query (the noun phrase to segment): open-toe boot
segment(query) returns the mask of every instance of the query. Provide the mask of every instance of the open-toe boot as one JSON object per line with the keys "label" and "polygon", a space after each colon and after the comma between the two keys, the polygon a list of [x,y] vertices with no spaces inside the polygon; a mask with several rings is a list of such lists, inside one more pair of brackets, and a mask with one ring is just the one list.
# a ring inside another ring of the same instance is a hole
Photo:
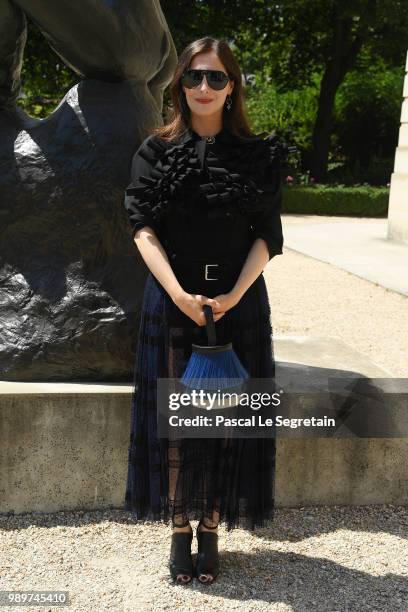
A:
{"label": "open-toe boot", "polygon": [[197,527],[196,536],[197,534],[198,550],[196,562],[195,574],[199,581],[204,584],[210,584],[215,580],[219,572],[220,562],[219,564],[218,543],[218,533],[211,531],[205,531],[199,528],[202,525],[208,529],[216,529],[218,526],[208,527],[202,519],[201,519]]}
{"label": "open-toe boot", "polygon": [[[194,570],[191,553],[191,546],[193,535],[192,529],[190,532],[173,532],[171,538],[171,545],[169,567],[172,578],[179,584],[188,584],[192,579]],[[189,523],[188,521],[182,525],[177,525],[177,527],[186,527]]]}

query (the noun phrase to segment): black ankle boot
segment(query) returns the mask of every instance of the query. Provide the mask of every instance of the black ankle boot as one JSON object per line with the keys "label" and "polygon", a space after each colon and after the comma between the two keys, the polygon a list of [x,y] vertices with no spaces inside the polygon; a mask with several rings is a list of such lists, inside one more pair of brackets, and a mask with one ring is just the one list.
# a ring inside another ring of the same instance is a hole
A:
{"label": "black ankle boot", "polygon": [[[203,519],[201,519],[197,527],[196,533],[198,545],[198,550],[196,562],[195,574],[199,581],[204,584],[211,584],[216,578],[219,572],[218,537],[218,533],[199,530],[200,524],[209,529],[215,529],[218,527],[207,527],[203,521]],[[201,575],[206,575],[208,574],[212,575],[212,579],[200,578]]]}
{"label": "black ankle boot", "polygon": [[[176,532],[172,533],[169,567],[173,580],[180,584],[187,584],[191,582],[193,575],[193,566],[191,554],[191,544],[193,535],[192,530],[189,532]],[[184,580],[176,577],[181,574],[189,576],[189,580]],[[182,525],[175,525],[173,522],[173,527],[186,527],[190,522],[188,521]]]}

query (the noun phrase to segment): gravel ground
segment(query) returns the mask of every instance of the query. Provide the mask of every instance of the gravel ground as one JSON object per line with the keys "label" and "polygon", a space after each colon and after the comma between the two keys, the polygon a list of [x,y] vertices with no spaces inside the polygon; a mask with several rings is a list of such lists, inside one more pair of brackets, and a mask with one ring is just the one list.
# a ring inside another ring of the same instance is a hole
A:
{"label": "gravel ground", "polygon": [[[277,334],[290,334],[313,335],[339,338],[396,377],[408,378],[408,298],[332,265],[298,253],[284,247],[284,253],[274,258],[268,263],[264,273],[267,282],[272,314],[273,331]],[[286,224],[338,222],[348,221],[348,217],[336,217],[289,215],[282,215],[283,233]],[[367,223],[370,219],[352,219],[356,223]]]}
{"label": "gravel ground", "polygon": [[[212,586],[201,585],[196,580],[188,586],[173,585],[166,566],[171,532],[168,525],[134,521],[127,512],[111,510],[100,512],[68,512],[49,515],[0,516],[1,559],[0,564],[1,590],[34,589],[38,590],[65,589],[70,593],[71,605],[68,609],[80,612],[159,610],[189,610],[316,611],[404,611],[408,610],[408,560],[406,540],[408,535],[408,508],[386,505],[351,507],[340,506],[291,509],[276,509],[275,519],[268,526],[253,533],[240,529],[229,532],[219,527],[222,572]],[[19,607],[23,610],[55,610],[64,608]],[[197,549],[193,539],[193,553]]]}
{"label": "gravel ground", "polygon": [[[222,573],[212,586],[200,585],[197,581],[187,586],[174,585],[170,580],[167,563],[171,530],[168,525],[134,521],[127,512],[112,510],[101,512],[69,512],[47,515],[0,516],[0,590],[69,590],[71,607],[2,607],[1,610],[50,610],[67,609],[79,612],[166,610],[248,610],[323,612],[408,611],[408,558],[406,542],[408,534],[408,507],[387,506],[325,507],[276,510],[275,520],[268,527],[253,533],[238,529],[228,533],[222,525],[219,529]],[[340,338],[396,376],[408,377],[407,343],[408,333],[407,298],[323,262],[284,249],[284,254],[270,262],[265,271],[271,303],[274,333],[285,334],[327,335]],[[307,222],[306,218],[284,216],[283,223]],[[308,217],[312,221],[325,222],[323,217]]]}

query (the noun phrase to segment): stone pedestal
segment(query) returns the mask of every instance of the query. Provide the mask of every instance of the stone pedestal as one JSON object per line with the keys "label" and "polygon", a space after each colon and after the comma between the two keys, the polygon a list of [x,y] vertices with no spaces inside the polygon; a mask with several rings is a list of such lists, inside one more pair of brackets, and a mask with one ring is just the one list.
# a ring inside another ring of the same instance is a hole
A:
{"label": "stone pedestal", "polygon": [[403,98],[401,114],[401,124],[399,134],[399,139],[395,157],[394,171],[391,177],[390,193],[388,217],[388,227],[387,238],[401,243],[408,244],[408,54],[407,52],[406,71],[403,90]]}

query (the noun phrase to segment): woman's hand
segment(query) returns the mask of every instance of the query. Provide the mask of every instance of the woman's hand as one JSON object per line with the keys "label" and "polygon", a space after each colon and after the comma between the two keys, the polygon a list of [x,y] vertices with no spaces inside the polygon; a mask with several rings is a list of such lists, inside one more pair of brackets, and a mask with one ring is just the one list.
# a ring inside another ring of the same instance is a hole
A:
{"label": "woman's hand", "polygon": [[[173,299],[173,301],[181,311],[193,320],[198,326],[206,326],[206,321],[203,309],[203,305],[207,304],[211,306],[213,311],[213,318],[216,323],[224,314],[224,310],[220,307],[220,303],[215,299],[209,298],[200,294],[190,294],[182,290]],[[215,314],[215,309],[217,309],[217,314]]]}
{"label": "woman's hand", "polygon": [[240,296],[237,292],[231,291],[225,294],[220,294],[215,296],[214,300],[216,300],[219,305],[215,306],[213,309],[214,321],[216,316],[220,313],[225,314],[225,312],[229,310],[235,306],[240,300]]}

